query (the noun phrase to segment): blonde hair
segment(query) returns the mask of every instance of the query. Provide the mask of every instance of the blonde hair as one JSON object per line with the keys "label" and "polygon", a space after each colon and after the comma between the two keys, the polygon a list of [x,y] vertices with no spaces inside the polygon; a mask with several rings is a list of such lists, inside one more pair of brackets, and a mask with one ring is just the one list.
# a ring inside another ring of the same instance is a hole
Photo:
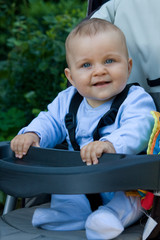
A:
{"label": "blonde hair", "polygon": [[125,52],[126,50],[126,55],[128,59],[128,51],[125,37],[123,33],[118,27],[107,21],[102,19],[97,18],[93,18],[91,19],[84,20],[73,29],[70,33],[66,39],[65,45],[66,51],[66,57],[67,63],[69,62],[68,57],[68,53],[71,48],[70,45],[70,40],[78,36],[80,37],[85,36],[91,36],[89,37],[96,35],[96,34],[105,32],[114,31],[118,33],[122,41]]}

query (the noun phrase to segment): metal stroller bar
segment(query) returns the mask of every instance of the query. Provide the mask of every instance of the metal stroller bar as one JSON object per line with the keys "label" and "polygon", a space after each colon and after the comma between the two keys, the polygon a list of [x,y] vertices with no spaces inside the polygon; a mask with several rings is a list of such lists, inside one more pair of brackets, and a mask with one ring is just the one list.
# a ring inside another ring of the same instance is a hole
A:
{"label": "metal stroller bar", "polygon": [[3,216],[4,215],[8,213],[14,209],[15,209],[17,198],[13,197],[14,196],[7,195],[5,204],[3,212]]}
{"label": "metal stroller bar", "polygon": [[110,1],[108,0],[88,0],[88,6],[87,15],[89,15],[100,6],[106,2]]}

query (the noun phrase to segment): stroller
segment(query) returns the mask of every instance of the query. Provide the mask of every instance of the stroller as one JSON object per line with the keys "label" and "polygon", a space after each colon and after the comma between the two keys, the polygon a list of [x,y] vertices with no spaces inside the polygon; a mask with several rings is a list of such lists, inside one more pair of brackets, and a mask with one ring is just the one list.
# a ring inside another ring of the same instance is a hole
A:
{"label": "stroller", "polygon": [[[66,232],[48,231],[32,227],[31,223],[31,219],[36,206],[31,207],[32,202],[26,203],[24,208],[12,211],[15,206],[17,197],[27,198],[41,195],[42,198],[39,198],[34,201],[34,205],[42,204],[43,197],[48,199],[48,195],[42,195],[42,193],[50,194],[54,192],[60,194],[94,193],[108,191],[128,190],[140,188],[155,191],[160,191],[159,180],[160,159],[159,155],[147,155],[129,156],[121,154],[104,154],[101,160],[101,164],[87,168],[83,165],[78,152],[68,152],[64,150],[34,148],[32,147],[22,161],[15,158],[11,150],[8,142],[2,142],[0,145],[0,188],[8,195],[3,215],[0,219],[0,240],[17,240],[22,239],[26,240],[39,239],[74,239],[86,239],[84,231],[70,231]],[[144,227],[143,223],[132,226],[126,229],[120,236],[115,239],[119,240],[141,240]],[[89,1],[88,6],[88,17],[95,10],[105,2],[112,2],[113,0],[108,1]],[[158,112],[160,109],[160,105],[158,101],[158,92],[151,93],[155,101]],[[111,164],[113,159],[118,162],[115,167]],[[47,206],[47,203],[43,203],[44,207]],[[82,182],[78,186],[77,182]],[[149,180],[148,176],[152,176]]]}

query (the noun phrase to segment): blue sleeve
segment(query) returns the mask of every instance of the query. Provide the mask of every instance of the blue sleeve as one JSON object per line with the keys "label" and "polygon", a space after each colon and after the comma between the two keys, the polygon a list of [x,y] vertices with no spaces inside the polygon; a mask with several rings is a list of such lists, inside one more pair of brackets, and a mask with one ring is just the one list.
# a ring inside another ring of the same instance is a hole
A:
{"label": "blue sleeve", "polygon": [[133,87],[129,95],[119,109],[115,124],[116,128],[108,136],[104,136],[99,140],[104,141],[108,140],[112,143],[117,153],[132,154],[136,154],[146,150],[148,143],[152,130],[154,124],[154,120],[150,112],[153,110],[156,110],[155,104],[149,94],[144,91],[141,87]]}
{"label": "blue sleeve", "polygon": [[48,111],[44,111],[42,112],[34,119],[32,121],[28,126],[20,130],[19,134],[22,134],[26,132],[35,132],[40,138],[40,146],[43,147],[47,147],[51,148],[58,144],[62,143],[65,140],[67,132],[66,131],[64,119],[69,107],[70,102],[75,90],[73,87],[71,87],[67,89],[58,94],[58,95],[53,101],[53,102],[48,105]]}
{"label": "blue sleeve", "polygon": [[35,132],[40,138],[40,146],[43,147],[53,147],[57,144],[62,142],[65,138],[65,130],[61,121],[60,113],[59,108],[59,101],[58,96],[52,103],[48,105],[48,110],[46,113],[45,111],[41,112],[40,113],[35,119],[33,119],[31,123],[26,127],[22,129],[19,133],[20,134],[27,132]]}

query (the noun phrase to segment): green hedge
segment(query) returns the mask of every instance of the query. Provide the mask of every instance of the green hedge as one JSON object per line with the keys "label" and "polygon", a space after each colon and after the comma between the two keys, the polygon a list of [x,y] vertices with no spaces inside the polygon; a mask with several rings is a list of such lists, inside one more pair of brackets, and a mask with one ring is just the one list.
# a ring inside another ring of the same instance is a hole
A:
{"label": "green hedge", "polygon": [[0,51],[1,60],[0,63],[0,107],[1,111],[0,118],[0,141],[9,140],[14,136],[21,127],[29,123],[34,116],[41,110],[44,110],[49,102],[53,100],[59,91],[63,90],[66,86],[67,82],[64,75],[64,68],[66,67],[64,43],[66,37],[75,24],[81,21],[85,16],[87,7],[86,5],[86,1],[74,0],[48,1],[40,0],[16,1],[10,5],[10,1],[0,1],[1,10],[0,17],[0,25],[3,32],[0,39],[0,43],[2,47]]}
{"label": "green hedge", "polygon": [[[12,1],[8,0],[0,0],[0,50],[0,131],[0,141],[10,140],[16,135],[20,128],[29,123],[33,117],[37,115],[41,110],[45,110],[48,103],[51,102],[58,92],[66,88],[67,81],[64,75],[64,68],[66,67],[64,43],[66,37],[73,27],[85,17],[87,6],[87,1],[77,0],[47,0],[16,0]],[[6,196],[0,191],[0,210]]]}

